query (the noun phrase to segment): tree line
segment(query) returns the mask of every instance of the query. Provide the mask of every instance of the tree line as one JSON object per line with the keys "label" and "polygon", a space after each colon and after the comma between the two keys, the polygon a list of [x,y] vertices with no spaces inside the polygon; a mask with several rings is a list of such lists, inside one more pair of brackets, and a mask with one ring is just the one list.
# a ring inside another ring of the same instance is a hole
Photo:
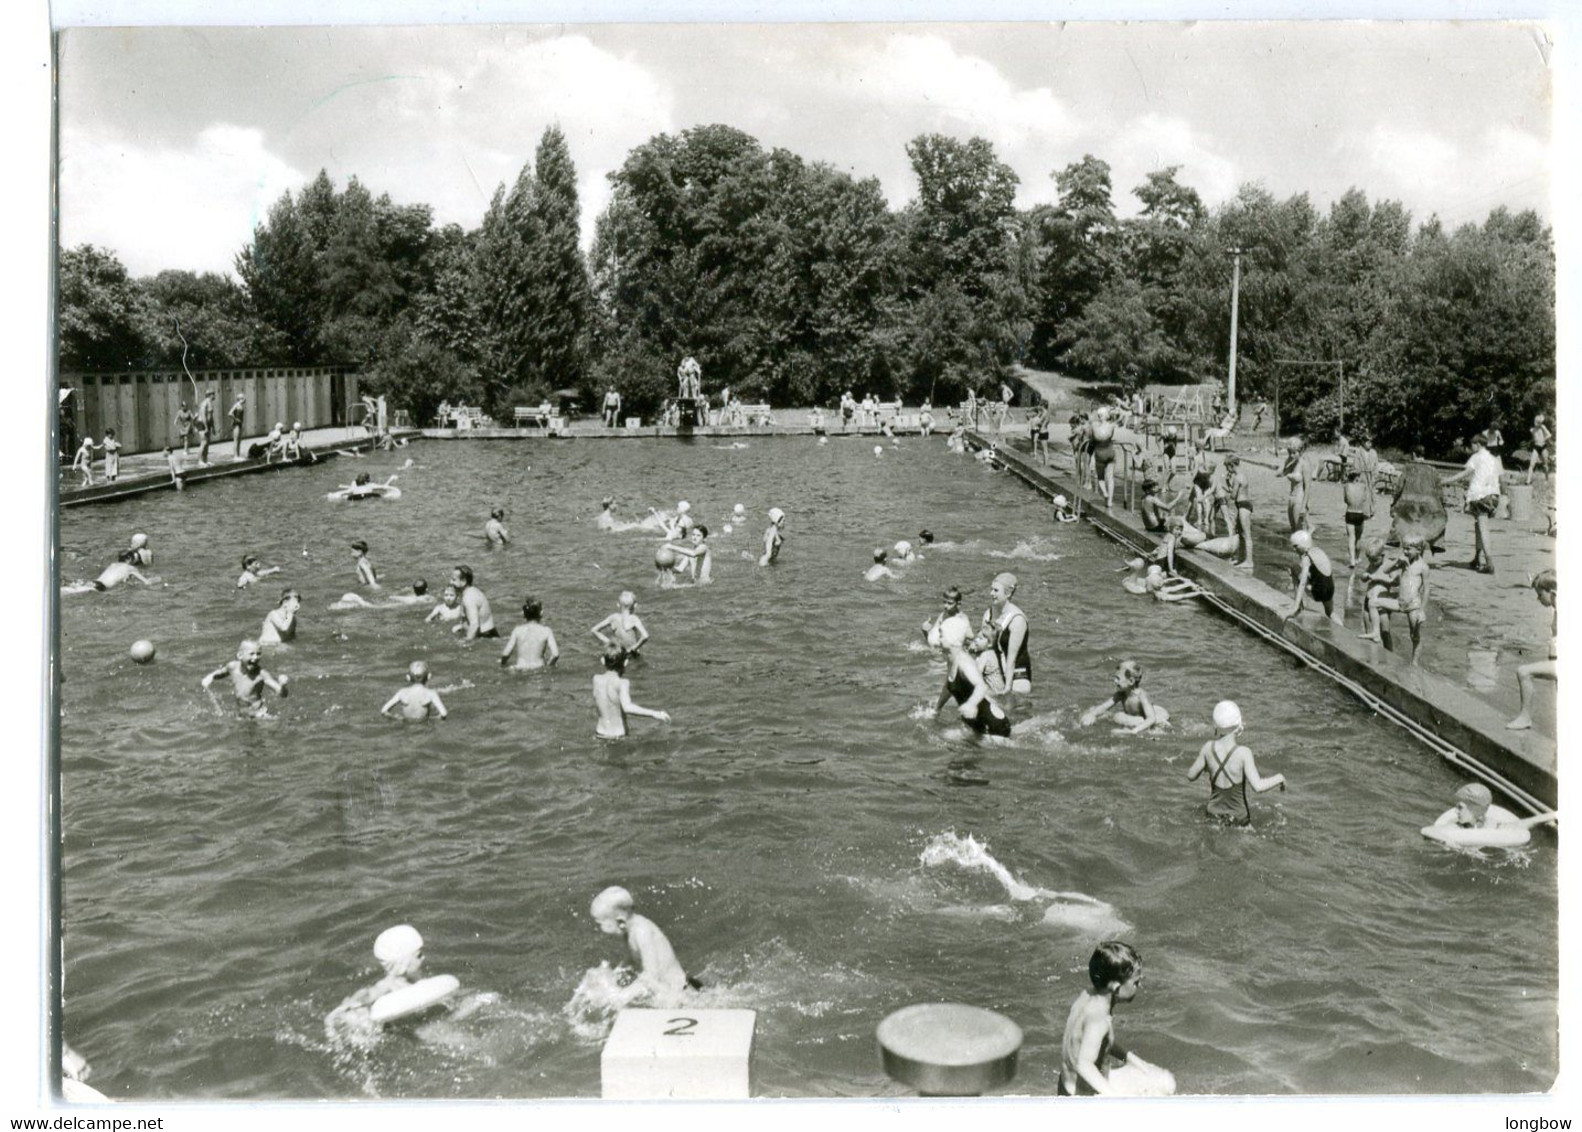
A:
{"label": "tree line", "polygon": [[63,372],[176,365],[186,338],[191,366],[356,364],[371,387],[424,420],[443,399],[481,404],[497,416],[566,391],[590,408],[614,385],[632,412],[651,414],[674,389],[676,363],[688,353],[702,362],[707,386],[782,405],[830,404],[845,390],[940,404],[993,389],[1015,365],[1056,370],[1107,388],[1224,381],[1229,345],[1230,249],[1242,249],[1238,378],[1242,398],[1278,396],[1286,430],[1333,435],[1342,409],[1337,373],[1345,372],[1345,423],[1385,444],[1441,452],[1496,420],[1512,427],[1554,407],[1555,266],[1552,234],[1535,213],[1494,209],[1483,222],[1446,230],[1435,216],[1415,225],[1402,204],[1353,189],[1321,213],[1304,193],[1281,200],[1254,184],[1212,210],[1169,166],[1132,189],[1141,211],[1119,218],[1108,164],[1091,154],[1055,173],[1056,203],[1017,209],[1018,178],[986,141],[924,134],[907,144],[918,195],[901,209],[889,207],[877,182],[809,161],[725,125],[710,125],[650,138],[611,175],[612,195],[583,254],[575,169],[563,133],[551,126],[512,185],[500,185],[477,229],[435,225],[428,205],[398,205],[353,178],[339,190],[325,174],[278,200],[235,258],[236,277],[174,270],[133,279],[110,251],[84,245],[60,254],[59,357]]}

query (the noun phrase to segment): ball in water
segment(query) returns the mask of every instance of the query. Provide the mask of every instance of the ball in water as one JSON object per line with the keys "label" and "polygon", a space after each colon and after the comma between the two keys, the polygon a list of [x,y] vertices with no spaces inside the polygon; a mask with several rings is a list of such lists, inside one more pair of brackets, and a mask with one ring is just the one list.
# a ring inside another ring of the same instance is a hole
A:
{"label": "ball in water", "polygon": [[673,568],[677,560],[675,552],[667,546],[662,546],[656,551],[654,559],[656,567],[663,569]]}
{"label": "ball in water", "polygon": [[733,525],[729,523],[726,523],[723,528],[724,533],[728,534],[732,533],[733,529]]}
{"label": "ball in water", "polygon": [[874,452],[875,456],[881,456],[884,448],[880,445],[876,445],[874,448]]}
{"label": "ball in water", "polygon": [[149,663],[155,658],[156,652],[155,646],[149,641],[145,639],[140,639],[133,643],[130,649],[130,655],[134,662],[141,664]]}

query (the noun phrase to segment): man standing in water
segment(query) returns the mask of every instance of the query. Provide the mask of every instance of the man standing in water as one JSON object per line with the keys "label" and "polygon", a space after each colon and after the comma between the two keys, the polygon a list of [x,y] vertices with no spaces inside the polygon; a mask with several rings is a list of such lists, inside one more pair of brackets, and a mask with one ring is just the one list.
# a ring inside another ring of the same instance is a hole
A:
{"label": "man standing in water", "polygon": [[473,572],[469,566],[459,564],[453,570],[449,583],[461,594],[460,601],[466,621],[463,634],[464,639],[485,638],[497,638],[499,634],[492,617],[492,611],[486,595],[475,585]]}
{"label": "man standing in water", "polygon": [[766,566],[776,561],[784,540],[782,530],[786,515],[779,507],[773,507],[768,512],[770,523],[764,534],[764,551],[759,560],[759,566]]}

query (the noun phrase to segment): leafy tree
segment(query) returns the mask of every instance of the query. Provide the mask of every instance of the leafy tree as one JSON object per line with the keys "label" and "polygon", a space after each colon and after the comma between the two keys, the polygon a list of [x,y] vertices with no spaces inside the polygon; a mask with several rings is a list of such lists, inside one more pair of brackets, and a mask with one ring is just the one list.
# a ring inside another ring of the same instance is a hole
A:
{"label": "leafy tree", "polygon": [[61,252],[58,271],[58,318],[59,366],[63,371],[126,370],[146,364],[147,343],[143,335],[149,320],[146,298],[113,252],[90,245],[80,246]]}

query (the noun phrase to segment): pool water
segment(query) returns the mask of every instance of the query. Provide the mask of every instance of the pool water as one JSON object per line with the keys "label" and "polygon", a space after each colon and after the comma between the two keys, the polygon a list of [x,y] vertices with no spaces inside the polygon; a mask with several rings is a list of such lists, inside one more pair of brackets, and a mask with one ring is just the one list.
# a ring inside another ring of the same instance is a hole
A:
{"label": "pool water", "polygon": [[[1084,524],[1053,525],[1046,504],[1019,483],[931,442],[905,441],[876,458],[868,441],[787,440],[435,443],[61,515],[61,578],[92,577],[136,529],[150,535],[163,585],[63,598],[60,647],[64,1030],[111,1098],[596,1096],[617,939],[599,934],[586,909],[604,885],[624,884],[706,986],[702,1004],[758,1010],[754,1092],[770,1096],[899,1096],[878,1068],[873,1030],[886,1013],[914,1001],[964,1001],[1006,1012],[1027,1034],[1013,1092],[1054,1093],[1063,1023],[1095,942],[1120,935],[1141,951],[1148,978],[1118,1016],[1118,1034],[1194,1094],[1542,1091],[1557,1073],[1557,847],[1548,833],[1519,854],[1459,855],[1419,837],[1462,781],[1448,766],[1326,682],[1192,602],[1162,607],[1119,586],[1119,551]],[[917,631],[945,585],[961,585],[976,616],[1000,570],[1014,570],[1030,625],[1034,684],[1012,741],[978,744],[929,712],[944,672]],[[349,540],[363,538],[392,591],[423,574],[438,592],[454,562],[471,563],[505,633],[536,594],[563,653],[553,674],[524,677],[498,667],[499,641],[463,645],[416,607],[331,613],[327,606],[355,583]],[[394,1032],[370,1049],[327,1041],[322,1019],[344,996],[377,978],[372,937],[403,920],[424,933],[428,970],[497,997],[469,1019]],[[1202,816],[1208,786],[1183,780],[1217,699],[1238,699],[1261,771],[1286,773],[1291,790],[1257,797],[1252,831],[1215,828]],[[198,688],[260,624],[285,583],[303,590],[298,640],[265,658],[293,687],[268,721],[239,721]],[[629,671],[635,702],[672,713],[672,724],[636,718],[625,742],[594,739],[595,624],[630,586],[654,639]],[[601,532],[593,521],[607,492],[627,519],[686,497],[715,534],[714,585],[656,589],[651,531]],[[1105,698],[1121,657],[1135,657],[1177,725],[1163,737],[1134,738],[1076,725],[1082,709]],[[378,715],[413,659],[429,661],[451,719],[409,726]],[[942,542],[895,581],[863,582],[872,551],[929,526]],[[323,495],[359,471],[399,476],[399,501],[331,504]],[[755,566],[766,509],[787,510],[786,546],[774,569]],[[515,544],[491,553],[477,536],[492,506],[505,506]],[[250,591],[233,588],[245,550],[286,569]],[[126,649],[138,637],[157,643],[157,662],[136,667]],[[729,535],[721,529],[738,501],[752,518]]]}

